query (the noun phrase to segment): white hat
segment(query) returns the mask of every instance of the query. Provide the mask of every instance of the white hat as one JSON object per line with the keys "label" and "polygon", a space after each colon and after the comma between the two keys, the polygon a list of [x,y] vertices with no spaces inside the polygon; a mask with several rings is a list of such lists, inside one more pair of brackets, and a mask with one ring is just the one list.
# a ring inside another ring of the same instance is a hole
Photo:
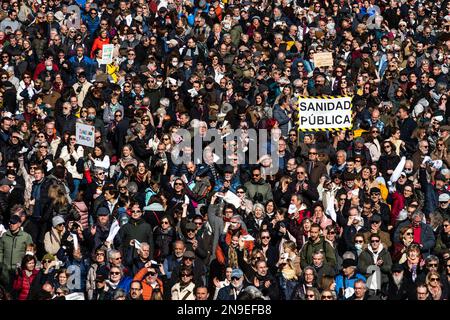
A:
{"label": "white hat", "polygon": [[439,202],[448,202],[450,199],[450,195],[448,193],[444,193],[440,195],[439,196]]}
{"label": "white hat", "polygon": [[60,224],[64,224],[65,222],[64,218],[60,215],[58,215],[52,218],[52,223],[53,227],[55,227]]}

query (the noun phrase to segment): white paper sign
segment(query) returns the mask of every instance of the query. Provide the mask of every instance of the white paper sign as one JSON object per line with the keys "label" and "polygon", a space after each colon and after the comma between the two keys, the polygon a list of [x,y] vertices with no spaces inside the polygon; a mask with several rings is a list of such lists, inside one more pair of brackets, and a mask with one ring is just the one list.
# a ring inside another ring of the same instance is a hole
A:
{"label": "white paper sign", "polygon": [[66,295],[65,296],[65,300],[85,300],[84,294],[81,292],[77,292],[73,293],[70,294]]}
{"label": "white paper sign", "polygon": [[76,143],[81,145],[90,147],[94,147],[95,143],[95,127],[93,126],[77,123],[76,126]]}
{"label": "white paper sign", "polygon": [[114,45],[112,44],[104,44],[102,47],[102,59],[101,57],[102,64],[109,64],[113,62],[113,55]]}
{"label": "white paper sign", "polygon": [[239,208],[241,205],[241,199],[235,194],[230,191],[227,191],[224,196],[223,199],[225,202],[232,204],[237,208]]}

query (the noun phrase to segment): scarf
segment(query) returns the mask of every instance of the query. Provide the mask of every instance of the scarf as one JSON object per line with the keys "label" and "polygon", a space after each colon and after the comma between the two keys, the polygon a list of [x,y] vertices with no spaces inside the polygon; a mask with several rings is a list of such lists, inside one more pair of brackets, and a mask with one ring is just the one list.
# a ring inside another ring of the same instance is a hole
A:
{"label": "scarf", "polygon": [[229,246],[228,251],[228,266],[232,267],[233,268],[239,268],[238,261],[238,259],[236,249],[231,246]]}

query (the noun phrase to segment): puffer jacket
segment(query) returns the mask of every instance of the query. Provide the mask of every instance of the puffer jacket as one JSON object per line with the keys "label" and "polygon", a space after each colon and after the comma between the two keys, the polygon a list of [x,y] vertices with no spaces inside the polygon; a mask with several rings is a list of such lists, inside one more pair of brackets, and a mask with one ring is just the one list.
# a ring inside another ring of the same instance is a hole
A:
{"label": "puffer jacket", "polygon": [[18,296],[17,299],[20,300],[27,300],[29,292],[30,292],[32,284],[34,280],[39,272],[38,270],[34,269],[29,277],[24,269],[19,274],[14,281],[13,285],[13,289],[17,292],[18,292]]}

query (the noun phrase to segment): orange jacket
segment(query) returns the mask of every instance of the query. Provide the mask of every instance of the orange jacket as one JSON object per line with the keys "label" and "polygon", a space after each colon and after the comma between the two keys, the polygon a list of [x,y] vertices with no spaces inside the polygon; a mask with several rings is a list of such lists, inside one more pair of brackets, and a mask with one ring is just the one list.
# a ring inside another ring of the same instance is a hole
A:
{"label": "orange jacket", "polygon": [[[140,281],[142,285],[143,290],[142,295],[144,300],[151,300],[152,295],[153,291],[153,287],[149,284],[147,282],[145,279],[146,274],[148,273],[147,268],[144,267],[134,276],[133,281]],[[161,280],[157,278],[156,280],[159,286],[161,293],[162,295],[163,293],[163,284]]]}
{"label": "orange jacket", "polygon": [[98,37],[94,40],[93,45],[91,51],[91,58],[95,58],[94,52],[97,48],[98,49],[102,50],[103,45],[111,43],[108,37],[104,40],[103,40],[99,37]]}
{"label": "orange jacket", "polygon": [[[219,263],[223,265],[225,264],[226,260],[226,258],[225,253],[220,245],[220,243],[219,242],[216,248],[216,258]],[[245,249],[249,252],[253,251],[254,246],[254,242],[252,241],[245,241],[244,244],[244,249]],[[232,236],[230,232],[227,232],[225,239],[226,244],[229,246],[231,243]],[[247,235],[248,233],[246,230],[241,228],[240,232],[241,236]]]}

